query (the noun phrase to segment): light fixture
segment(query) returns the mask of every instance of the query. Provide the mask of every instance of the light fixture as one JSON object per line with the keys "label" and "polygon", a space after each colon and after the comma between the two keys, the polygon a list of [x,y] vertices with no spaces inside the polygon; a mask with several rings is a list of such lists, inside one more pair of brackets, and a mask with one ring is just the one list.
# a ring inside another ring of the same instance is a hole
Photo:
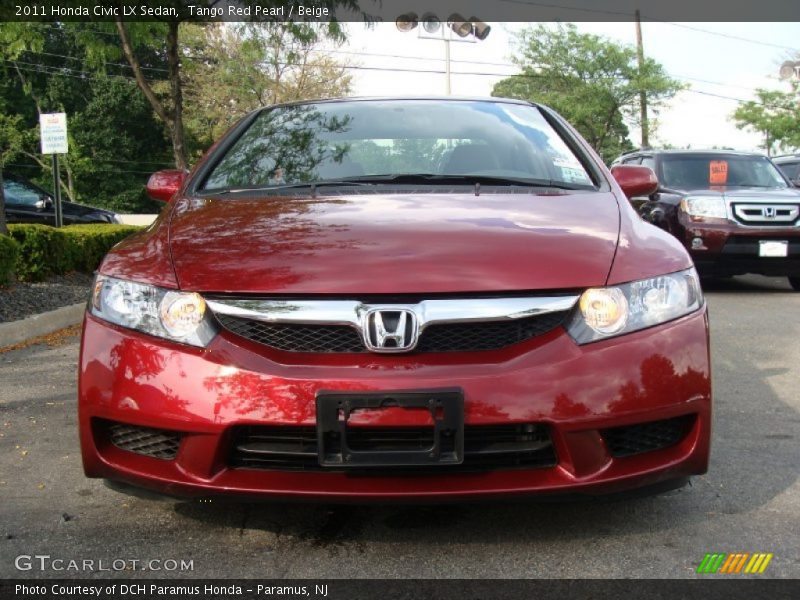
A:
{"label": "light fixture", "polygon": [[486,23],[477,19],[478,18],[474,16],[470,18],[472,29],[471,31],[476,38],[481,41],[485,39],[489,34],[492,28]]}
{"label": "light fixture", "polygon": [[434,14],[429,12],[424,14],[421,20],[423,29],[429,34],[434,34],[440,30],[441,26],[441,22],[439,18]]}
{"label": "light fixture", "polygon": [[473,32],[473,24],[462,17],[460,14],[454,13],[448,19],[449,26],[458,36],[462,38],[466,37]]}
{"label": "light fixture", "polygon": [[417,14],[413,12],[409,12],[401,15],[396,19],[396,26],[399,31],[403,32],[407,32],[412,30],[417,27],[418,23],[418,18]]}

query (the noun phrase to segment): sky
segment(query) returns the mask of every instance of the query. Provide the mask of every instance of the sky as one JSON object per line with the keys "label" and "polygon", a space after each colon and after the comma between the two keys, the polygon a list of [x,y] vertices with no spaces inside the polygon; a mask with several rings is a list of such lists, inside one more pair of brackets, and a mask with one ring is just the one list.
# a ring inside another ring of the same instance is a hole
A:
{"label": "sky", "polygon": [[[778,79],[778,68],[784,60],[800,55],[800,23],[660,23],[646,22],[642,24],[644,53],[661,63],[670,75],[689,85],[690,89],[678,94],[658,115],[658,126],[650,145],[670,144],[677,147],[699,148],[717,146],[749,151],[758,150],[763,141],[757,133],[737,129],[730,116],[741,100],[754,99],[754,88],[787,89],[787,84]],[[402,95],[445,95],[445,44],[440,40],[419,38],[419,27],[408,33],[400,33],[393,23],[381,23],[368,28],[359,24],[350,24],[348,44],[335,51],[337,56],[360,68],[351,70],[354,82],[353,94],[361,96]],[[489,96],[494,84],[505,75],[519,72],[511,62],[514,51],[514,32],[528,25],[524,23],[490,23],[492,30],[484,41],[451,43],[451,94],[465,96]],[[576,23],[579,31],[602,35],[625,44],[635,45],[635,24],[627,23]],[[639,132],[632,127],[631,140],[638,146]]]}

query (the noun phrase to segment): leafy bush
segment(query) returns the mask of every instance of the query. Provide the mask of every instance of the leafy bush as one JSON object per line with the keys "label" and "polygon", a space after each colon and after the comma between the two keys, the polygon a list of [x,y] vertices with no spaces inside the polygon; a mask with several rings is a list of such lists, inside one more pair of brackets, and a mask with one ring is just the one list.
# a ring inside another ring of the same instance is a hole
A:
{"label": "leafy bush", "polygon": [[16,261],[19,254],[19,245],[15,240],[8,236],[0,235],[0,285],[5,285],[11,281]]}
{"label": "leafy bush", "polygon": [[104,256],[116,243],[142,228],[137,226],[100,224],[73,225],[59,229],[45,225],[33,224],[14,224],[9,226],[10,235],[19,244],[19,252],[15,264],[16,278],[26,281],[40,281],[53,274],[61,274],[72,271],[79,271],[90,273],[97,267]]}

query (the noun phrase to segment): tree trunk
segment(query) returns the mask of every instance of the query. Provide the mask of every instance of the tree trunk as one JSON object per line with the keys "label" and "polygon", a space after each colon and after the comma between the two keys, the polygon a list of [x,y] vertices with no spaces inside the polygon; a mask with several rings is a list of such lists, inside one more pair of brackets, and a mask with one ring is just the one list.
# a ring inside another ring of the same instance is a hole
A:
{"label": "tree trunk", "polygon": [[167,49],[167,56],[170,85],[170,91],[173,104],[173,119],[171,135],[176,168],[183,170],[188,170],[188,160],[185,145],[185,136],[182,117],[182,90],[180,78],[180,60],[178,52],[178,31],[179,23],[171,20],[168,24]]}
{"label": "tree trunk", "polygon": [[121,18],[117,18],[116,24],[121,43],[123,53],[133,72],[137,83],[156,114],[165,123],[171,139],[176,168],[184,169],[188,167],[182,118],[182,101],[178,49],[178,22],[169,22],[169,27],[167,41],[167,53],[170,84],[170,92],[174,107],[170,114],[155,94],[144,76],[140,65],[135,55],[127,30]]}
{"label": "tree trunk", "polygon": [[5,209],[5,198],[3,186],[2,168],[0,168],[0,235],[8,235],[8,230],[6,222]]}

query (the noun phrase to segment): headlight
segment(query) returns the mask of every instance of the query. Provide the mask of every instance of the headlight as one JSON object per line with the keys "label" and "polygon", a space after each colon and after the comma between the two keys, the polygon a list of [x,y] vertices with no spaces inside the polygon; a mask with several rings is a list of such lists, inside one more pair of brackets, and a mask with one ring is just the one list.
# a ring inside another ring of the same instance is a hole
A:
{"label": "headlight", "polygon": [[199,294],[175,291],[105,276],[98,275],[94,284],[90,312],[94,315],[117,325],[174,341],[201,347],[207,346],[217,333],[218,328],[206,309],[206,303]]}
{"label": "headlight", "polygon": [[570,319],[566,329],[579,345],[648,328],[680,317],[699,309],[704,302],[698,276],[695,269],[688,270],[616,286],[587,289],[581,296],[577,306]]}
{"label": "headlight", "polygon": [[680,208],[689,215],[693,217],[727,219],[727,213],[725,203],[723,199],[719,197],[706,197],[700,196],[694,197],[690,196],[681,200],[680,204]]}

